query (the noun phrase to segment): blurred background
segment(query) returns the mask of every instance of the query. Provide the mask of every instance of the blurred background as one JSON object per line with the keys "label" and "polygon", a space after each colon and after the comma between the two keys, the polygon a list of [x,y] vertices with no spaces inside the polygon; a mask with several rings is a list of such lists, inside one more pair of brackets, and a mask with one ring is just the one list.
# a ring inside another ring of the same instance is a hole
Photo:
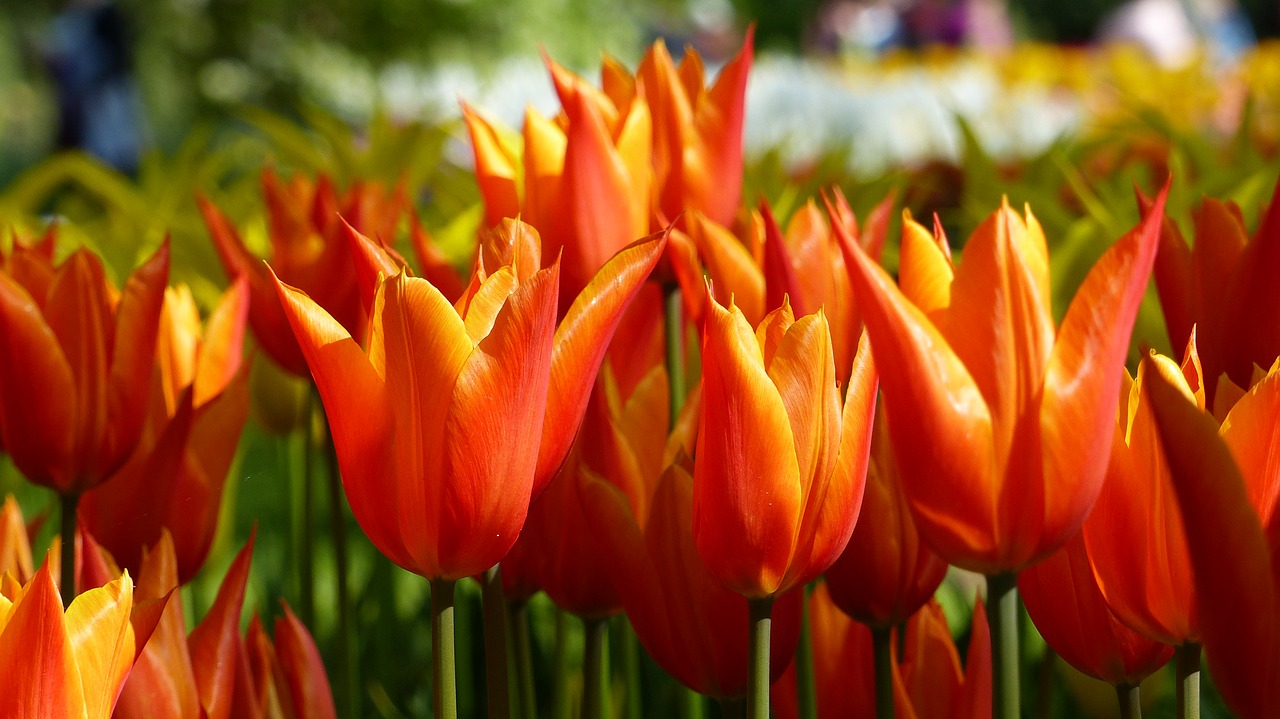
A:
{"label": "blurred background", "polygon": [[[1207,46],[1211,65],[1228,63],[1280,28],[1280,4],[1270,0],[1139,0],[1123,4],[1104,0],[790,0],[655,0],[639,3],[616,0],[342,0],[321,4],[292,0],[1,0],[0,5],[0,186],[59,147],[84,147],[126,172],[136,171],[140,153],[151,148],[173,153],[197,128],[216,133],[237,129],[247,105],[294,117],[310,106],[356,126],[380,112],[401,123],[456,117],[458,96],[517,126],[525,103],[554,108],[549,84],[539,64],[540,50],[578,71],[597,67],[602,50],[633,66],[648,43],[663,36],[675,55],[688,42],[714,66],[736,50],[746,24],[755,22],[762,67],[753,80],[753,104],[748,146],[757,151],[779,147],[797,120],[783,113],[791,96],[838,73],[837,92],[825,91],[808,142],[827,145],[875,127],[867,116],[919,102],[920,83],[883,83],[858,75],[848,67],[907,48],[930,46],[1007,48],[1014,42],[1056,43],[1079,49],[1103,40],[1122,38],[1139,42],[1162,67],[1177,68],[1198,61],[1196,47]],[[1040,129],[1015,127],[1010,144],[1042,145],[1079,122],[1079,108],[1060,99],[1033,108]],[[968,72],[943,104],[961,113],[989,106],[990,76]],[[936,153],[946,137],[896,138],[887,158],[868,157],[855,167],[874,172],[907,150]],[[1043,73],[1024,59],[1004,66]],[[788,152],[802,158],[807,149],[792,146]]]}

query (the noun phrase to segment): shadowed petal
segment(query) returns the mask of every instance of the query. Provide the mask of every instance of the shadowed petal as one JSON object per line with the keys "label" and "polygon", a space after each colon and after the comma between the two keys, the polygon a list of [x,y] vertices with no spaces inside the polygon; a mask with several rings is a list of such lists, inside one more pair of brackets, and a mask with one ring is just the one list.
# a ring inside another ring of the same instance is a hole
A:
{"label": "shadowed petal", "polygon": [[1226,445],[1220,440],[1215,422],[1191,403],[1157,371],[1149,373],[1150,400],[1156,424],[1169,464],[1186,531],[1197,591],[1201,600],[1200,618],[1206,656],[1217,686],[1230,706],[1243,717],[1270,717],[1280,699],[1274,679],[1280,669],[1280,619],[1271,550],[1254,509],[1249,502],[1244,482]]}

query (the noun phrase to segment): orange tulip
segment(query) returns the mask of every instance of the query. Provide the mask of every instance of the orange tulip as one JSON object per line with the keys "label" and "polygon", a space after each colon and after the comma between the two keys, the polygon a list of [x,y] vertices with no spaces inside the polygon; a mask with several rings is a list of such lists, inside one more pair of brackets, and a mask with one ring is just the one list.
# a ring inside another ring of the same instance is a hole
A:
{"label": "orange tulip", "polygon": [[214,204],[202,195],[196,199],[224,268],[231,278],[247,277],[251,297],[250,322],[262,350],[278,365],[296,375],[307,376],[308,368],[276,295],[271,273],[306,292],[354,337],[363,337],[367,320],[350,266],[351,259],[343,228],[344,221],[370,234],[390,237],[409,202],[402,186],[390,194],[377,184],[355,184],[340,198],[329,178],[322,177],[314,184],[299,174],[288,183],[282,182],[269,168],[262,175],[271,244],[271,271],[248,249],[234,226]]}
{"label": "orange tulip", "polygon": [[1019,576],[1018,588],[1031,619],[1050,647],[1072,666],[1085,674],[1117,686],[1136,686],[1149,675],[1167,663],[1173,655],[1173,647],[1153,640],[1139,634],[1120,622],[1108,607],[1095,578],[1083,534],[1078,534],[1063,547],[1044,561],[1023,571]]}
{"label": "orange tulip", "polygon": [[8,573],[20,584],[25,584],[34,573],[33,561],[28,531],[19,505],[13,495],[8,495],[0,509],[0,577]]}
{"label": "orange tulip", "polygon": [[[622,310],[660,255],[664,242],[660,235],[625,250],[600,272],[556,328],[558,265],[539,271],[540,259],[522,244],[500,265],[487,264],[484,253],[465,295],[453,307],[426,281],[399,274],[380,281],[366,352],[340,325],[302,293],[280,283],[279,293],[315,376],[331,424],[344,484],[355,516],[377,547],[396,563],[427,578],[457,579],[487,570],[508,552],[523,524],[531,497],[558,469],[571,444],[600,356]],[[499,232],[515,242],[523,227],[512,222]]]}
{"label": "orange tulip", "polygon": [[633,79],[617,62],[606,61],[602,74],[605,93],[615,99],[643,93],[653,113],[653,161],[660,226],[686,211],[698,211],[720,225],[731,225],[739,206],[743,171],[742,131],[744,126],[746,85],[753,60],[753,28],[748,30],[739,54],[723,67],[711,88],[705,87],[702,58],[690,47],[677,68],[662,40],[655,42],[641,62]]}
{"label": "orange tulip", "polygon": [[[561,258],[566,299],[574,298],[609,258],[633,241],[649,233],[651,125],[649,109],[642,97],[621,106],[548,59],[547,63],[565,114],[559,122],[550,120],[531,109],[525,117],[523,165],[500,143],[497,130],[466,104],[462,108],[475,151],[476,175],[486,207],[485,227],[496,227],[504,218],[517,217],[538,229],[544,244],[543,259]],[[523,172],[523,186],[517,189],[515,178]]]}
{"label": "orange tulip", "polygon": [[166,241],[149,260],[134,271],[120,295],[106,279],[101,261],[86,249],[77,250],[53,271],[48,283],[21,284],[21,277],[0,271],[0,344],[6,348],[0,355],[0,441],[19,470],[31,481],[51,488],[63,495],[76,495],[106,480],[133,452],[143,428],[164,289],[168,275],[169,249]]}
{"label": "orange tulip", "polygon": [[[249,300],[248,286],[242,279],[225,294],[202,332],[194,301],[185,286],[166,290],[148,418],[137,450],[112,477],[108,486],[85,493],[78,512],[91,533],[124,566],[139,571],[142,548],[157,543],[163,528],[167,528],[177,549],[179,581],[186,584],[198,571],[208,553],[217,524],[223,488],[248,412],[247,373],[240,360]],[[146,512],[135,512],[137,506],[149,507]],[[133,516],[130,522],[119,521],[123,516]]]}
{"label": "orange tulip", "polygon": [[1165,457],[1161,449],[1148,400],[1153,368],[1176,380],[1186,393],[1191,393],[1186,371],[1195,387],[1201,386],[1191,346],[1184,371],[1169,358],[1155,357],[1140,364],[1137,378],[1130,381],[1126,370],[1107,478],[1094,509],[1082,529],[1099,587],[1115,615],[1129,627],[1155,640],[1174,645],[1200,642],[1197,602],[1185,537]]}
{"label": "orange tulip", "polygon": [[710,298],[702,341],[702,413],[699,425],[694,503],[694,532],[699,552],[712,575],[731,589],[751,599],[781,594],[818,576],[841,554],[856,522],[864,488],[876,391],[876,373],[867,346],[860,347],[842,407],[826,316],[822,311],[796,320],[788,303],[770,313],[755,331],[732,302],[727,309]]}
{"label": "orange tulip", "polygon": [[[1207,384],[1207,397],[1212,407],[1218,375],[1225,373],[1239,386],[1248,386],[1254,365],[1268,366],[1280,352],[1280,327],[1271,319],[1280,309],[1280,287],[1273,280],[1273,268],[1280,266],[1280,182],[1253,238],[1246,233],[1240,209],[1233,203],[1206,198],[1195,214],[1195,243],[1190,249],[1174,224],[1166,221],[1155,266],[1156,283],[1173,347],[1186,347],[1194,326]],[[1145,209],[1151,203],[1140,195],[1140,203]]]}
{"label": "orange tulip", "polygon": [[[583,508],[597,535],[613,555],[610,575],[641,644],[658,664],[681,683],[705,695],[722,698],[743,696],[748,686],[747,638],[748,606],[744,597],[727,589],[709,574],[696,550],[692,528],[693,479],[686,459],[667,468],[650,498],[648,517],[641,523],[623,490],[590,474],[581,476]],[[772,613],[771,672],[776,679],[788,664],[799,636],[802,590],[779,596]]]}
{"label": "orange tulip", "polygon": [[1280,669],[1280,525],[1275,511],[1278,486],[1274,458],[1280,450],[1275,428],[1280,427],[1280,371],[1276,365],[1235,407],[1222,428],[1196,406],[1168,373],[1158,370],[1153,359],[1146,359],[1150,401],[1155,427],[1165,454],[1182,516],[1200,609],[1199,614],[1205,652],[1216,686],[1233,710],[1246,719],[1271,717],[1280,703],[1280,688],[1274,680]]}
{"label": "orange tulip", "polygon": [[832,329],[832,338],[838,377],[843,382],[850,367],[857,340],[862,330],[862,320],[854,302],[848,273],[838,239],[830,226],[831,222],[845,222],[848,231],[879,262],[887,230],[889,214],[894,202],[893,194],[888,195],[872,212],[865,233],[859,233],[857,221],[839,189],[834,191],[833,217],[829,220],[812,200],[794,213],[783,234],[767,205],[761,204],[760,212],[764,220],[764,255],[765,305],[771,307],[781,306],[783,294],[788,296],[796,313],[800,315],[812,314],[822,307],[827,313]]}
{"label": "orange tulip", "polygon": [[921,535],[948,562],[986,574],[1012,573],[1051,554],[1077,531],[1101,489],[1114,425],[1115,399],[1129,336],[1155,253],[1164,193],[1151,213],[1097,262],[1082,284],[1058,328],[1050,313],[1048,252],[1042,230],[1029,210],[1024,221],[1005,204],[976,230],[965,246],[964,261],[954,271],[946,251],[920,225],[905,221],[900,271],[902,290],[845,234],[843,242],[855,293],[884,377],[883,393],[904,488]]}
{"label": "orange tulip", "polygon": [[455,308],[428,282],[398,274],[380,282],[366,352],[334,318],[302,292],[279,282],[279,297],[310,365],[328,415],[346,492],[355,516],[378,549],[402,567],[428,578],[457,579],[479,573],[498,562],[514,541],[527,513],[545,411],[554,333],[558,266],[535,272],[509,265],[480,276]]}
{"label": "orange tulip", "polygon": [[844,551],[825,573],[825,585],[835,605],[855,620],[876,628],[889,628],[903,623],[931,599],[946,574],[947,564],[921,540],[909,511],[889,439],[883,406],[876,413],[866,485],[858,521]]}
{"label": "orange tulip", "polygon": [[122,686],[133,665],[136,650],[145,644],[151,630],[140,626],[137,630],[129,621],[134,604],[133,583],[127,574],[101,588],[88,590],[76,599],[65,612],[47,562],[21,590],[0,594],[0,671],[5,689],[0,694],[0,716],[15,719],[106,719],[111,716]]}
{"label": "orange tulip", "polygon": [[[991,647],[982,603],[975,604],[968,654],[963,668],[940,605],[931,599],[905,622],[905,636],[900,643],[896,629],[891,641],[894,714],[900,719],[986,719],[991,713]],[[818,583],[808,598],[818,718],[875,717],[876,706],[872,632],[867,626],[852,619],[835,605],[825,583]],[[773,709],[781,719],[797,717],[794,671],[790,669],[775,686]]]}

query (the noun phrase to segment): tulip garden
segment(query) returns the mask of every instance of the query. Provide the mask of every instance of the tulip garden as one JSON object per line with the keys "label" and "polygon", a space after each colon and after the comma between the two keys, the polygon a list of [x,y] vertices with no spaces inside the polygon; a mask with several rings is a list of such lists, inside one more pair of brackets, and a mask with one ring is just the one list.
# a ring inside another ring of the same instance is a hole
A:
{"label": "tulip garden", "polygon": [[[835,150],[795,162],[783,151],[743,152],[754,44],[750,29],[721,68],[656,42],[635,66],[608,58],[584,75],[544,58],[559,109],[508,127],[469,97],[441,124],[380,116],[356,128],[312,107],[295,118],[247,109],[233,137],[196,134],[127,178],[81,154],[50,157],[0,191],[0,595],[0,718],[71,717],[571,717],[930,718],[1280,716],[1280,120],[1280,52],[1264,45],[1230,69],[1168,71],[1128,54],[1027,47],[993,63],[1008,83],[1040,83],[1088,108],[1086,125],[1031,155],[997,156],[964,123],[959,155],[856,176]],[[928,52],[849,72],[941,68],[972,59]]]}

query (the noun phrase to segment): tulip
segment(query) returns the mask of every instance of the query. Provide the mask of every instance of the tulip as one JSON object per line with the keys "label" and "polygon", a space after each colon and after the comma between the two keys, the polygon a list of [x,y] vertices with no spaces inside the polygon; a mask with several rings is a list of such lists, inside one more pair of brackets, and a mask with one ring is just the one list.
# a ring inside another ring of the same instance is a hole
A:
{"label": "tulip", "polygon": [[323,663],[311,635],[286,604],[282,603],[284,613],[275,623],[275,643],[270,640],[256,614],[252,619],[241,651],[247,661],[247,670],[237,682],[238,695],[243,684],[249,693],[245,698],[257,716],[285,719],[334,719],[336,713]]}
{"label": "tulip", "polygon": [[[1170,645],[1198,644],[1200,639],[1197,603],[1184,533],[1166,459],[1161,449],[1148,399],[1152,368],[1158,368],[1188,393],[1192,391],[1180,367],[1167,357],[1154,357],[1140,366],[1136,379],[1125,378],[1106,482],[1095,506],[1082,530],[1099,586],[1110,608],[1122,622],[1151,639]],[[1195,385],[1200,386],[1192,345],[1185,368]]]}
{"label": "tulip", "polygon": [[[1016,571],[1052,553],[1076,532],[1100,491],[1106,467],[1120,371],[1134,317],[1149,273],[1161,219],[1155,210],[1098,261],[1075,296],[1059,329],[1049,314],[1048,258],[1043,232],[1029,211],[1023,221],[1006,204],[978,228],[965,246],[965,262],[953,271],[949,259],[913,221],[904,231],[901,270],[904,293],[850,241],[844,242],[854,287],[874,349],[885,372],[884,393],[892,438],[907,495],[922,535],[948,562],[989,575]],[[1046,507],[1042,514],[1019,511],[1029,503]]]}
{"label": "tulip", "polygon": [[755,332],[733,303],[727,309],[711,298],[703,340],[703,407],[698,436],[694,515],[697,546],[710,572],[729,588],[749,598],[771,597],[812,580],[827,568],[844,548],[859,513],[867,465],[877,377],[866,346],[859,350],[843,406],[836,381],[827,321],[822,311],[796,320],[788,303],[768,315]]}
{"label": "tulip", "polygon": [[[1280,331],[1270,319],[1280,308],[1280,289],[1273,280],[1272,268],[1280,265],[1280,182],[1254,236],[1249,238],[1238,206],[1207,197],[1195,213],[1195,243],[1190,249],[1174,224],[1166,221],[1155,266],[1156,285],[1173,347],[1186,347],[1194,326],[1207,384],[1207,398],[1212,407],[1219,375],[1225,373],[1239,386],[1247,386],[1255,364],[1266,367],[1280,352]],[[1139,194],[1140,204],[1146,209],[1151,203]]]}
{"label": "tulip", "polygon": [[401,566],[434,582],[433,600],[447,599],[437,610],[451,616],[452,582],[491,568],[508,552],[522,527],[531,497],[548,482],[568,452],[596,367],[621,312],[660,255],[665,239],[658,235],[623,251],[595,277],[556,328],[558,264],[539,271],[540,260],[520,237],[525,226],[508,222],[495,234],[510,239],[505,265],[487,264],[484,252],[466,292],[453,307],[429,282],[400,273],[379,281],[366,351],[336,321],[302,293],[279,283],[279,294],[311,366],[330,421],[345,489],[355,516],[377,548]]}
{"label": "tulip", "polygon": [[[77,250],[53,271],[48,283],[21,284],[20,279],[44,276],[41,272],[15,276],[0,271],[0,342],[7,350],[0,354],[0,445],[6,448],[14,464],[29,480],[55,490],[62,498],[62,535],[74,536],[76,506],[82,493],[107,479],[133,452],[143,431],[164,288],[168,277],[169,248],[166,242],[130,276],[121,295],[107,282],[101,261],[86,249]],[[75,563],[69,556],[62,563],[66,573]],[[74,544],[68,543],[63,551],[73,551]],[[63,585],[73,584],[65,575]],[[68,589],[67,602],[74,596]]]}
{"label": "tulip", "polygon": [[[1140,367],[1122,408],[1106,485],[1083,530],[1100,588],[1118,618],[1137,631],[1156,640],[1178,646],[1179,706],[1190,707],[1199,702],[1190,692],[1197,692],[1203,612],[1192,568],[1187,538],[1171,482],[1167,454],[1158,440],[1147,391],[1155,369],[1205,411],[1208,394],[1197,342],[1198,332],[1194,330],[1181,368],[1170,359],[1154,355]],[[1257,428],[1270,427],[1271,419],[1257,408],[1265,407],[1254,393],[1246,393],[1226,377],[1221,376],[1214,402],[1222,436],[1245,456],[1264,451],[1269,438]],[[1268,501],[1258,497],[1260,508]]]}
{"label": "tulip", "polygon": [[57,587],[46,563],[18,592],[0,594],[0,676],[4,677],[5,690],[0,693],[0,716],[15,719],[106,719],[110,717],[123,684],[133,666],[136,651],[145,645],[151,629],[145,626],[136,627],[129,621],[134,607],[133,583],[127,574],[103,587],[89,590],[72,601],[64,615]]}
{"label": "tulip", "polygon": [[1159,370],[1152,358],[1145,361],[1150,378],[1148,395],[1157,434],[1166,456],[1185,531],[1195,587],[1200,601],[1199,614],[1205,653],[1217,687],[1229,706],[1240,716],[1249,719],[1272,716],[1280,702],[1280,689],[1273,680],[1280,670],[1280,576],[1277,545],[1276,472],[1273,459],[1279,449],[1274,432],[1280,418],[1280,369],[1276,366],[1238,402],[1221,428],[1194,404],[1168,373]]}
{"label": "tulip", "polygon": [[464,103],[463,111],[475,151],[476,175],[486,207],[485,227],[496,227],[504,218],[517,216],[537,229],[544,243],[542,257],[548,261],[561,256],[566,301],[576,296],[609,258],[633,241],[649,233],[651,119],[647,104],[639,96],[622,107],[548,59],[547,63],[564,111],[564,124],[553,122],[533,110],[527,111],[524,128],[523,187],[517,192],[514,179],[519,173],[517,159],[501,145],[495,128]]}
{"label": "tulip", "polygon": [[1141,224],[1106,252],[1086,277],[1057,328],[1050,313],[1048,252],[1043,232],[1030,211],[1021,219],[1005,204],[974,232],[965,247],[965,261],[954,270],[944,241],[913,222],[905,222],[900,268],[902,291],[845,233],[842,239],[854,289],[880,367],[885,367],[883,394],[905,492],[921,535],[947,562],[989,575],[989,613],[1001,687],[996,696],[1001,718],[1018,713],[1015,573],[1051,554],[1077,532],[1101,490],[1109,455],[1120,372],[1133,323],[1153,263],[1166,188]]}
{"label": "tulip", "polygon": [[363,337],[367,316],[360,303],[346,240],[342,237],[344,221],[371,234],[390,237],[408,202],[402,187],[389,195],[378,184],[354,185],[341,198],[329,179],[322,177],[315,185],[298,174],[285,184],[268,168],[262,177],[271,245],[271,271],[248,249],[237,230],[216,205],[202,195],[196,200],[225,270],[232,279],[247,277],[251,299],[249,319],[259,344],[273,361],[295,375],[306,376],[309,369],[278,300],[271,272],[307,293],[353,336]]}
{"label": "tulip", "polygon": [[705,87],[703,63],[698,53],[690,47],[677,68],[662,40],[656,41],[643,58],[633,79],[615,63],[606,63],[603,73],[605,92],[613,97],[636,93],[641,86],[653,113],[653,163],[660,225],[687,211],[697,211],[720,225],[731,225],[739,205],[743,170],[743,133],[747,79],[752,65],[754,28],[749,29],[738,54],[724,66],[712,87]]}
{"label": "tulip", "polygon": [[[749,618],[746,598],[723,587],[706,569],[696,549],[693,532],[693,476],[686,457],[665,469],[649,501],[648,517],[638,517],[622,489],[598,477],[583,475],[579,478],[585,512],[597,535],[613,556],[610,575],[641,645],[666,672],[694,691],[724,700],[740,699],[748,689],[747,642],[743,630]],[[799,636],[802,591],[795,591],[779,596],[773,614],[770,671],[775,679],[785,669]]]}
{"label": "tulip", "polygon": [[694,534],[698,550],[710,573],[730,589],[752,600],[752,687],[749,698],[751,717],[767,715],[767,633],[771,598],[814,579],[839,557],[856,522],[864,488],[877,380],[868,347],[859,348],[842,408],[828,326],[823,311],[795,320],[788,302],[769,314],[755,331],[732,302],[727,310],[710,297],[702,342],[703,409],[699,425],[694,497]]}
{"label": "tulip", "polygon": [[[167,289],[162,313],[152,396],[140,445],[124,466],[113,474],[109,485],[86,493],[79,507],[80,517],[93,535],[123,566],[139,571],[142,548],[156,543],[166,527],[178,552],[178,577],[181,584],[190,580],[201,567],[211,545],[221,506],[222,491],[248,412],[247,373],[241,365],[242,345],[249,302],[248,284],[240,280],[223,296],[203,332],[194,301],[185,287]],[[133,508],[146,505],[147,512],[136,512]],[[133,515],[132,521],[122,522],[119,518]]]}
{"label": "tulip", "polygon": [[1050,558],[1023,571],[1019,578],[1018,587],[1032,621],[1051,648],[1069,664],[1085,674],[1116,686],[1123,716],[1134,716],[1135,709],[1140,712],[1139,685],[1147,676],[1166,664],[1173,655],[1173,647],[1145,637],[1120,622],[1108,607],[1096,580],[1083,533],[1079,534]]}

